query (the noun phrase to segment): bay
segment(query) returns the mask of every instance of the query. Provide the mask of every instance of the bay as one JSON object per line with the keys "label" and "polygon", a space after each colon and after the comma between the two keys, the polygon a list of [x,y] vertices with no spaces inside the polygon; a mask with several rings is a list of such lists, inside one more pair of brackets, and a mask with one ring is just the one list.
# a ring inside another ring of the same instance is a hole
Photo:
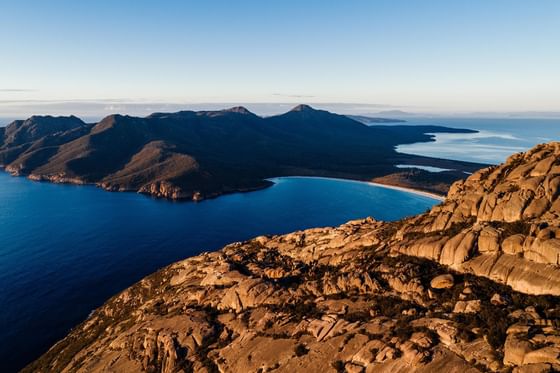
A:
{"label": "bay", "polygon": [[407,125],[438,125],[455,128],[473,129],[480,132],[471,134],[449,134],[441,133],[435,134],[435,142],[417,143],[397,146],[397,151],[404,153],[435,157],[440,158],[491,164],[498,164],[504,162],[508,156],[515,153],[525,151],[540,143],[560,140],[560,119],[490,118],[422,118],[407,118]]}
{"label": "bay", "polygon": [[147,275],[168,264],[204,251],[215,250],[231,242],[244,240],[263,234],[279,234],[312,227],[335,226],[350,220],[370,216],[380,220],[394,220],[423,212],[439,201],[429,197],[358,182],[331,179],[294,177],[273,179],[275,186],[255,192],[233,194],[197,203],[175,202],[158,200],[132,193],[110,193],[91,186],[60,185],[36,182],[0,173],[0,305],[0,360],[5,372],[15,371],[39,356],[107,299]]}

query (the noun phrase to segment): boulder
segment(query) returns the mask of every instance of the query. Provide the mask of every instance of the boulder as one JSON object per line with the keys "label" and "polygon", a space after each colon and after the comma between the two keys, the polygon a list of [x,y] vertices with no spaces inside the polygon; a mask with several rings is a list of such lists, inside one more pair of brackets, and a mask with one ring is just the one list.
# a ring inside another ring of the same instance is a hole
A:
{"label": "boulder", "polygon": [[470,231],[463,231],[447,241],[442,250],[439,262],[442,264],[452,266],[456,266],[463,263],[472,255],[475,241],[476,241],[476,237],[475,233],[469,230]]}
{"label": "boulder", "polygon": [[523,364],[550,363],[555,364],[560,364],[560,346],[547,346],[542,348],[526,353],[523,362]]}
{"label": "boulder", "polygon": [[504,239],[501,245],[502,251],[507,254],[514,255],[518,254],[523,252],[523,243],[525,240],[525,236],[521,234],[515,234]]}
{"label": "boulder", "polygon": [[548,207],[550,202],[545,198],[535,198],[528,205],[523,212],[523,218],[528,219],[538,217],[545,213]]}
{"label": "boulder", "polygon": [[503,361],[504,365],[516,366],[517,365],[523,365],[526,354],[532,351],[531,343],[528,341],[520,339],[516,334],[509,334],[506,339],[504,346],[504,357]]}
{"label": "boulder", "polygon": [[545,194],[549,201],[551,201],[555,199],[558,195],[560,184],[560,176],[556,175],[547,175],[543,183],[544,191],[545,189]]}
{"label": "boulder", "polygon": [[507,305],[507,300],[501,295],[497,293],[495,293],[491,298],[490,303],[496,306],[500,306]]}
{"label": "boulder", "polygon": [[472,300],[468,301],[459,301],[455,304],[454,308],[453,313],[476,313],[480,311],[481,307],[481,301],[479,300]]}
{"label": "boulder", "polygon": [[484,227],[481,231],[478,238],[478,248],[479,252],[484,253],[489,253],[498,252],[500,249],[499,239],[500,235],[499,231],[494,228],[490,227]]}
{"label": "boulder", "polygon": [[556,160],[556,156],[550,156],[544,159],[543,159],[536,164],[530,173],[530,176],[541,176],[546,175]]}
{"label": "boulder", "polygon": [[529,260],[540,263],[553,264],[559,264],[560,252],[560,240],[553,238],[552,239],[544,240],[538,239],[534,240],[531,246],[524,253],[524,257]]}
{"label": "boulder", "polygon": [[[503,220],[507,222],[513,222],[521,220],[523,210],[527,204],[527,201],[531,199],[530,195],[531,191],[527,191],[519,190],[519,191],[512,193],[509,199],[500,205],[502,209]],[[500,219],[493,219],[496,220],[502,220]]]}
{"label": "boulder", "polygon": [[454,279],[452,275],[450,274],[443,274],[445,275],[441,275],[434,277],[431,281],[430,286],[435,289],[446,289],[450,288],[454,286]]}

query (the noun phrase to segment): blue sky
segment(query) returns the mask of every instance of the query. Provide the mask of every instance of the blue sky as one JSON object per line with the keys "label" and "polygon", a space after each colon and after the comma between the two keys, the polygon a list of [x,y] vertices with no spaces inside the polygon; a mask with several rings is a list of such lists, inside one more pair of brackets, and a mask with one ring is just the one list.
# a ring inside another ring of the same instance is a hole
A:
{"label": "blue sky", "polygon": [[0,5],[0,116],[23,114],[30,110],[80,110],[80,102],[97,102],[103,110],[118,110],[126,104],[261,103],[290,102],[360,104],[382,109],[395,108],[419,112],[509,111],[560,111],[560,1],[473,0],[467,1],[376,0],[318,1],[242,1],[131,1],[1,0]]}

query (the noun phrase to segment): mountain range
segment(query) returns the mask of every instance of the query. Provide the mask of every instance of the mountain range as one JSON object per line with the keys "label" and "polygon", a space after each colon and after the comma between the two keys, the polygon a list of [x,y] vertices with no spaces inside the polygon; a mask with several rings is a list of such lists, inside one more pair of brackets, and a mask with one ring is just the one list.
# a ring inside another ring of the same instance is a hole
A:
{"label": "mountain range", "polygon": [[[94,184],[111,191],[133,191],[165,198],[199,200],[231,192],[253,190],[271,185],[267,178],[278,176],[299,175],[325,176],[367,180],[398,173],[400,182],[431,191],[442,192],[454,181],[483,166],[478,164],[442,160],[396,153],[395,145],[425,141],[432,141],[434,132],[469,132],[473,131],[433,126],[374,125],[370,127],[348,117],[300,105],[285,114],[262,118],[241,107],[218,111],[182,111],[174,113],[155,113],[145,117],[111,115],[96,123],[86,123],[74,116],[66,117],[34,116],[26,120],[15,121],[0,130],[0,165],[13,175],[25,175],[32,179],[67,183]],[[433,175],[421,170],[405,173],[394,166],[401,163],[445,167],[456,171]]]}

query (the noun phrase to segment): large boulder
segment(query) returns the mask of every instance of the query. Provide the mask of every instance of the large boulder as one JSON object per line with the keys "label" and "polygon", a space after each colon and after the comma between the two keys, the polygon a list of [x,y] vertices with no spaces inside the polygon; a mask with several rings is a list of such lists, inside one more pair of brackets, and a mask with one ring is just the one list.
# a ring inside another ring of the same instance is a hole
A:
{"label": "large boulder", "polygon": [[515,234],[504,239],[501,245],[502,251],[507,254],[511,255],[515,255],[519,254],[523,252],[523,244],[525,240],[525,236],[521,234]]}
{"label": "large boulder", "polygon": [[560,240],[553,238],[554,239],[542,240],[538,239],[534,240],[531,246],[524,252],[524,258],[540,263],[555,264],[553,265],[559,264],[560,250]]}
{"label": "large boulder", "polygon": [[445,265],[454,266],[461,264],[472,256],[477,236],[474,232],[467,230],[458,234],[452,238],[444,245],[440,258],[440,263]]}
{"label": "large boulder", "polygon": [[500,237],[500,232],[496,229],[488,226],[483,228],[480,233],[478,239],[478,248],[479,252],[484,253],[492,253],[500,251],[500,245],[499,241]]}
{"label": "large boulder", "polygon": [[476,313],[480,311],[481,309],[481,301],[479,300],[472,300],[468,301],[459,301],[455,304],[454,308],[453,313]]}
{"label": "large boulder", "polygon": [[526,354],[533,350],[530,342],[525,340],[520,339],[516,334],[509,334],[506,339],[504,347],[504,357],[503,361],[504,365],[508,365],[512,366],[519,365],[523,365]]}
{"label": "large boulder", "polygon": [[440,275],[432,279],[430,283],[430,286],[435,289],[446,289],[450,288],[454,286],[454,280],[453,275],[449,274],[443,274],[445,275]]}

